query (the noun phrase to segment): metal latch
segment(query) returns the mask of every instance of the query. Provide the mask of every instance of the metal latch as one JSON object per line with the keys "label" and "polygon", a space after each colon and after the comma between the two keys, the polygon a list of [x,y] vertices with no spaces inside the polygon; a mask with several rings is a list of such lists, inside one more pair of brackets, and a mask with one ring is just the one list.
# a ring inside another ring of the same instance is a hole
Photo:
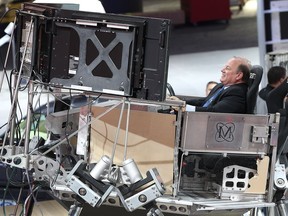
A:
{"label": "metal latch", "polygon": [[252,138],[251,142],[258,143],[266,144],[268,140],[269,132],[269,127],[267,126],[252,126]]}

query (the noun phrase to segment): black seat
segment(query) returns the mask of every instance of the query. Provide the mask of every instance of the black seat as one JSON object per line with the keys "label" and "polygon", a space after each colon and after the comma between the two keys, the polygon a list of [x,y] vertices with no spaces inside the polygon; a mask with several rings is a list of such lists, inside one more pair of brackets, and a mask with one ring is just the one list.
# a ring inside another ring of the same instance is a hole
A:
{"label": "black seat", "polygon": [[259,85],[261,81],[263,73],[263,67],[259,65],[254,65],[251,70],[250,73],[250,78],[248,84],[247,101],[246,108],[247,110],[247,114],[253,114],[255,109],[257,97],[258,95]]}
{"label": "black seat", "polygon": [[172,86],[168,83],[167,84],[167,89],[170,95],[171,96],[175,96],[176,95]]}

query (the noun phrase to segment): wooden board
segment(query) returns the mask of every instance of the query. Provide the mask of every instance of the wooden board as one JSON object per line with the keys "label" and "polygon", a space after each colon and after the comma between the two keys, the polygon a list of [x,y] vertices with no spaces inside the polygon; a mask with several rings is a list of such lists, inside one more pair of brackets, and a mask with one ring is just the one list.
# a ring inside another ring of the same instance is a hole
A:
{"label": "wooden board", "polygon": [[[175,115],[165,114],[135,110],[131,110],[129,124],[127,148],[127,155],[126,159],[131,158],[135,161],[143,177],[146,178],[146,172],[150,169],[156,167],[167,189],[167,193],[171,193],[172,189],[171,186],[173,182],[173,167],[174,153],[175,131],[175,124],[176,117]],[[104,112],[107,108],[99,107],[93,107],[92,110],[94,120],[91,124],[91,131],[90,162],[97,162],[104,154],[111,158],[120,115],[120,109],[115,109],[102,117],[98,120],[95,119],[98,115]],[[114,163],[121,166],[124,158],[125,136],[125,132],[127,115],[127,111],[124,110],[117,142],[115,154]]]}

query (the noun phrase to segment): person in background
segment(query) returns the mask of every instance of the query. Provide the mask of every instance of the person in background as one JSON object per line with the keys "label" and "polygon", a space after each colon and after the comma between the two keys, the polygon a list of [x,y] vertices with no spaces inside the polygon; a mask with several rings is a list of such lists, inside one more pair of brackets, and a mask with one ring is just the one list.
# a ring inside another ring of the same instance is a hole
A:
{"label": "person in background", "polygon": [[[186,103],[186,111],[209,112],[232,113],[246,113],[246,98],[248,87],[248,83],[250,75],[251,66],[250,62],[246,58],[238,57],[230,58],[221,71],[220,83],[215,86],[212,90],[207,97],[187,100]],[[171,97],[170,100],[175,100],[179,99],[175,97]]]}
{"label": "person in background", "polygon": [[259,91],[259,97],[265,101],[267,100],[267,97],[271,90],[278,87],[285,79],[286,77],[286,70],[284,67],[278,66],[272,66],[268,71],[267,75],[268,83],[266,87],[265,87]]}
{"label": "person in background", "polygon": [[268,82],[267,86],[259,91],[259,98],[266,102],[266,107],[264,107],[266,113],[263,114],[280,112],[285,106],[284,105],[287,99],[288,87],[287,79],[286,70],[284,67],[278,66],[274,66],[269,69],[267,74]]}
{"label": "person in background", "polygon": [[205,89],[206,96],[208,96],[210,92],[218,83],[215,81],[209,81],[206,85],[206,91]]}

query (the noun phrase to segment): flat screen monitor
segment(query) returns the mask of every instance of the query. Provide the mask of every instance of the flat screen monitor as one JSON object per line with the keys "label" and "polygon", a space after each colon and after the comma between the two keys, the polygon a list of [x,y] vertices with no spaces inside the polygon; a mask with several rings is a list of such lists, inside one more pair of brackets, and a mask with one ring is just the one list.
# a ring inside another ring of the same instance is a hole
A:
{"label": "flat screen monitor", "polygon": [[120,95],[142,99],[161,101],[165,100],[168,71],[168,47],[171,21],[166,19],[140,17],[79,11],[75,10],[66,10],[48,5],[41,4],[25,3],[22,10],[17,13],[18,30],[17,35],[17,54],[18,69],[25,68],[34,78],[53,87],[57,87],[102,93]]}

